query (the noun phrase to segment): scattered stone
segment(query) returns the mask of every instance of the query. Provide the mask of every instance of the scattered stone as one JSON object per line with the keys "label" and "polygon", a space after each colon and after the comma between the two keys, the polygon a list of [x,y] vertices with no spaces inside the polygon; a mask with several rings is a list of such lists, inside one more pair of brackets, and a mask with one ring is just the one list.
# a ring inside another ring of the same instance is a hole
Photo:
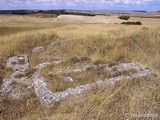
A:
{"label": "scattered stone", "polygon": [[35,53],[44,51],[44,47],[42,46],[37,47],[33,48],[32,52]]}
{"label": "scattered stone", "polygon": [[67,77],[63,79],[65,80],[63,81],[68,82],[74,82],[73,78],[69,77]]}
{"label": "scattered stone", "polygon": [[50,65],[56,65],[61,63],[61,61],[53,61],[55,62],[50,62],[42,63],[38,65],[35,67],[36,69],[40,70]]}
{"label": "scattered stone", "polygon": [[[133,63],[121,63],[118,65],[116,65],[118,71],[120,71],[129,70],[134,68],[138,70],[137,71],[136,73],[125,74],[121,74],[118,76],[97,81],[96,83],[92,83],[84,85],[81,85],[74,88],[68,88],[67,90],[60,92],[56,92],[54,93],[49,90],[46,81],[45,83],[45,78],[43,78],[37,71],[32,77],[32,78],[34,82],[34,86],[37,96],[39,96],[41,102],[46,105],[48,106],[54,101],[59,101],[70,95],[76,95],[81,93],[84,91],[93,89],[95,86],[102,87],[102,86],[106,87],[114,87],[114,86],[117,81],[124,80],[131,80],[135,78],[143,77],[147,77],[154,76],[155,73],[152,71],[144,68]],[[64,73],[75,72],[84,72],[89,66],[86,67],[82,69],[79,69],[63,71]],[[111,72],[113,67],[111,68],[109,68],[109,65],[98,65],[103,67],[105,66],[104,70],[109,69],[110,69],[109,71]],[[73,79],[69,77],[66,77],[65,80],[68,81],[73,81]],[[96,67],[95,65],[94,67]]]}
{"label": "scattered stone", "polygon": [[[42,63],[36,66],[31,77],[27,78],[28,77],[23,76],[23,74],[26,74],[28,69],[29,69],[29,63],[28,56],[26,55],[21,55],[17,56],[13,56],[8,58],[7,60],[6,67],[10,68],[13,70],[13,74],[8,78],[3,78],[2,88],[1,92],[4,94],[8,94],[9,97],[13,99],[20,99],[33,93],[33,90],[35,93],[39,98],[42,104],[49,106],[55,101],[59,101],[65,98],[70,95],[75,95],[80,94],[85,91],[94,89],[95,85],[97,87],[109,87],[114,88],[116,82],[122,80],[132,80],[135,78],[147,77],[151,77],[155,75],[154,71],[145,68],[141,66],[137,65],[133,63],[121,63],[117,62],[112,64],[108,63],[103,63],[101,62],[97,64],[89,65],[85,67],[79,69],[67,70],[61,72],[64,73],[68,73],[77,72],[75,73],[90,71],[96,72],[101,71],[112,74],[109,78],[105,78],[102,80],[98,80],[97,82],[78,86],[74,88],[69,88],[64,91],[58,92],[52,92],[49,88],[44,77],[40,75],[40,70],[48,66],[49,65],[56,65],[61,63],[61,61],[57,61],[51,62]],[[66,77],[64,80],[67,82],[74,82],[74,80],[70,77]],[[20,78],[16,78],[17,74],[22,76]],[[87,60],[86,58],[85,61]]]}
{"label": "scattered stone", "polygon": [[78,73],[86,71],[85,70],[85,68],[80,68],[82,69],[77,69],[69,70],[65,70],[59,73]]}
{"label": "scattered stone", "polygon": [[[17,100],[20,96],[22,97],[26,96],[27,95],[22,96],[22,94],[20,95],[20,94],[24,88],[22,86],[24,85],[20,86],[19,85],[21,84],[17,84],[15,88],[15,84],[12,84],[17,81],[15,80],[21,80],[22,82],[25,81],[26,78],[23,77],[24,74],[28,71],[29,67],[29,63],[28,56],[23,54],[23,55],[9,57],[7,60],[6,65],[7,68],[11,68],[13,71],[12,75],[8,78],[3,78],[3,82],[1,91],[0,92],[4,93],[5,94],[9,93],[9,97],[16,99],[17,97]],[[15,79],[17,78],[18,75],[19,77],[19,79]],[[30,86],[29,84],[26,86]],[[23,92],[25,92],[24,90]]]}
{"label": "scattered stone", "polygon": [[[16,76],[18,74],[24,74],[29,68],[29,64],[27,55],[21,55],[17,56],[9,57],[7,60],[6,66],[7,68],[11,68],[13,71],[12,77]],[[23,61],[24,62],[19,62],[19,61]]]}
{"label": "scattered stone", "polygon": [[49,62],[45,62],[47,63],[42,63],[36,66],[35,68],[38,69],[42,69],[52,64]]}
{"label": "scattered stone", "polygon": [[69,40],[57,40],[57,41],[50,43],[44,43],[43,45],[33,48],[32,51],[34,53],[40,52],[44,51],[46,46],[51,46],[60,45],[62,42],[67,41]]}
{"label": "scattered stone", "polygon": [[51,46],[60,45],[62,41],[58,40],[58,41],[53,42],[50,44]]}

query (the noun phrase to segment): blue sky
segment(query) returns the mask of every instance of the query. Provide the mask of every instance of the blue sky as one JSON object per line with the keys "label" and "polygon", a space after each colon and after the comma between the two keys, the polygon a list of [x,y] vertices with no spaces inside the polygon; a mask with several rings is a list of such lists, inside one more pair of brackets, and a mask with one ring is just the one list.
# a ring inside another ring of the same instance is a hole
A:
{"label": "blue sky", "polygon": [[50,9],[69,9],[86,10],[143,10],[152,11],[156,11],[160,10],[160,0],[0,0],[0,8],[1,10],[12,9]]}

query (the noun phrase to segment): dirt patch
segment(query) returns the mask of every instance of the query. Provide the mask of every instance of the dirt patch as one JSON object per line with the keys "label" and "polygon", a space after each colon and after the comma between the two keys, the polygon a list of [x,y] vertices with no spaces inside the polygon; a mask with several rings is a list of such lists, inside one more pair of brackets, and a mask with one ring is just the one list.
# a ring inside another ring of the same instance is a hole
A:
{"label": "dirt patch", "polygon": [[106,18],[99,16],[92,17],[88,16],[73,15],[61,15],[56,18],[59,20],[61,20],[73,22],[78,22],[93,23],[103,23],[108,24],[109,22]]}

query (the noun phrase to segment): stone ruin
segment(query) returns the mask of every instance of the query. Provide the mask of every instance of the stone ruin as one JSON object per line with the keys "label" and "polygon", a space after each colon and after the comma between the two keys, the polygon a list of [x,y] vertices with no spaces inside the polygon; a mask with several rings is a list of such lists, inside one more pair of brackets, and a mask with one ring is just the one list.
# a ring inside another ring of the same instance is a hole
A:
{"label": "stone ruin", "polygon": [[[70,73],[74,72],[78,73],[83,72],[94,69],[94,70],[98,70],[99,67],[103,68],[104,73],[105,72],[111,72],[111,77],[102,80],[98,80],[94,83],[90,83],[78,86],[74,88],[69,88],[63,91],[59,92],[52,92],[48,87],[47,83],[45,79],[40,73],[41,69],[42,69],[50,65],[55,64],[53,65],[61,64],[61,61],[55,61],[51,63],[50,62],[42,63],[36,66],[34,72],[32,76],[28,78],[25,75],[26,74],[29,69],[29,63],[28,56],[26,55],[21,55],[17,56],[13,56],[8,58],[7,60],[6,67],[10,68],[14,71],[10,77],[6,78],[3,79],[3,83],[2,88],[0,92],[2,92],[2,94],[8,94],[11,98],[15,99],[19,99],[23,97],[30,95],[33,90],[38,97],[42,104],[44,104],[48,106],[52,104],[52,102],[57,101],[59,101],[65,98],[70,95],[76,95],[88,90],[94,89],[95,86],[102,87],[111,87],[113,88],[116,82],[122,80],[131,80],[135,78],[147,77],[151,77],[155,75],[154,71],[151,70],[135,64],[133,63],[121,63],[121,62],[115,65],[111,66],[107,64],[90,65],[82,68],[70,70],[65,70],[60,72],[65,73]],[[67,82],[74,82],[73,78],[67,76],[64,80]],[[18,75],[24,75],[20,78],[15,77]]]}

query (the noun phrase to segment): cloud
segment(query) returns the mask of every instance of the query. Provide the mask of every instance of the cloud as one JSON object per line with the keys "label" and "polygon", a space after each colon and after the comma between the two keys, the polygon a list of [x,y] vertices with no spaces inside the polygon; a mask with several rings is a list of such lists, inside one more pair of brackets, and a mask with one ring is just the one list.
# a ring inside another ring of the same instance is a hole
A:
{"label": "cloud", "polygon": [[33,0],[35,1],[31,0],[0,0],[1,1],[6,1],[6,3],[17,4],[25,3],[29,1],[29,2],[33,2],[34,4],[34,2],[41,3],[50,3],[58,5],[64,4],[62,5],[69,5],[67,4],[73,5],[84,4],[82,5],[97,4],[102,4],[100,5],[107,4],[144,4],[149,3],[155,1],[160,1],[158,0]]}
{"label": "cloud", "polygon": [[37,3],[42,3],[47,5],[60,6],[94,6],[92,7],[101,6],[116,5],[146,5],[156,1],[160,1],[160,0],[36,0]]}
{"label": "cloud", "polygon": [[0,8],[5,8],[3,7],[10,8],[62,8],[60,9],[66,8],[70,8],[74,7],[74,8],[78,7],[81,8],[85,7],[92,8],[102,7],[106,7],[113,6],[111,7],[122,6],[131,6],[129,5],[136,6],[141,5],[141,6],[145,5],[149,5],[153,3],[159,3],[160,5],[160,0],[0,0]]}

